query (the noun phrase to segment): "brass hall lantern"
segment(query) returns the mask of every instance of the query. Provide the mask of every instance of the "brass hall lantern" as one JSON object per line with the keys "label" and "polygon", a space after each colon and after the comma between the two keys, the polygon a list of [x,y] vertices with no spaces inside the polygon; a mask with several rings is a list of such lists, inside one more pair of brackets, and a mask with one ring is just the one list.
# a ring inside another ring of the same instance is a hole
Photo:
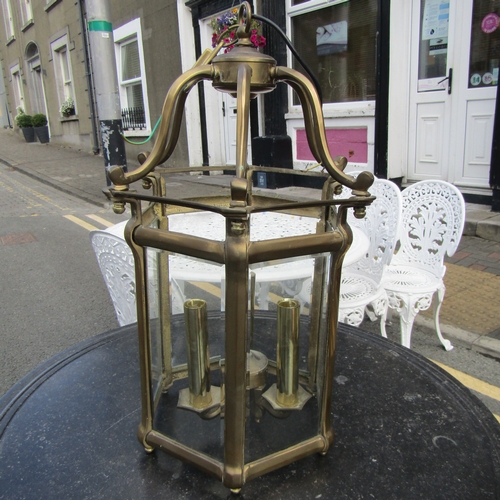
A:
{"label": "brass hall lantern", "polygon": [[[218,56],[225,36],[215,50],[207,50],[192,69],[178,77],[169,90],[163,108],[159,134],[151,152],[138,155],[142,166],[127,174],[118,165],[107,172],[114,186],[107,193],[119,214],[128,203],[132,215],[125,229],[125,237],[134,255],[141,383],[142,415],[137,436],[148,453],[158,448],[218,478],[233,491],[238,491],[249,480],[314,453],[325,454],[335,439],[330,419],[341,268],[344,256],[352,243],[352,232],[345,219],[350,206],[359,218],[373,198],[368,191],[374,177],[367,171],[354,178],[342,172],[347,162],[344,157],[331,158],[326,141],[322,110],[316,89],[306,77],[294,69],[278,66],[273,58],[258,52],[250,41],[251,10],[247,1],[239,6],[234,49]],[[181,200],[167,195],[165,180],[154,169],[168,160],[177,142],[185,100],[190,90],[201,80],[210,80],[216,90],[232,94],[237,100],[237,139],[235,172],[228,199]],[[247,153],[250,98],[273,90],[280,81],[291,86],[301,101],[309,146],[318,163],[326,169],[322,199],[302,202],[252,195],[252,176],[257,170],[283,172],[288,170],[247,165]],[[140,179],[153,195],[138,194],[127,187]],[[351,189],[352,195],[346,199],[333,198],[343,185]]]}

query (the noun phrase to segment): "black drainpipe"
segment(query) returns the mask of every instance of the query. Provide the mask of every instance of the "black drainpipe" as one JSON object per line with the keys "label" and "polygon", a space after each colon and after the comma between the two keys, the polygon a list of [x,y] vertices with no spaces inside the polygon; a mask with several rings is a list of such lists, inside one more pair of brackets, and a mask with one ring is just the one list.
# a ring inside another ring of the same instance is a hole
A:
{"label": "black drainpipe", "polygon": [[85,70],[88,91],[90,118],[92,130],[93,146],[93,153],[96,155],[100,153],[100,147],[99,134],[98,134],[96,122],[98,118],[96,115],[95,94],[90,64],[88,39],[86,17],[84,3],[85,0],[77,0],[80,16],[80,27],[82,35]]}

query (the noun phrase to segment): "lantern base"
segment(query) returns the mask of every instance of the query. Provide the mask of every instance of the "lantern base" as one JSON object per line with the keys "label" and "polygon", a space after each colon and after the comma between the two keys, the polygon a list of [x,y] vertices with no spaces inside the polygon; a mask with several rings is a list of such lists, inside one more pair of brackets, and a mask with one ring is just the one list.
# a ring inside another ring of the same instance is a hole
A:
{"label": "lantern base", "polygon": [[[401,346],[347,325],[339,325],[337,346],[336,379],[332,416],[337,434],[335,442],[326,456],[313,455],[247,483],[242,490],[245,497],[299,500],[321,496],[325,498],[407,498],[415,495],[426,499],[459,498],[495,498],[500,488],[499,425],[485,406],[457,381],[423,357]],[[140,403],[136,325],[131,325],[83,342],[49,360],[19,382],[0,399],[0,473],[4,498],[126,498],[199,499],[201,494],[214,499],[227,499],[228,491],[221,483],[198,470],[158,451],[147,456],[136,437]]]}
{"label": "lantern base", "polygon": [[201,418],[206,419],[212,419],[220,413],[221,394],[220,387],[212,386],[210,390],[211,400],[210,404],[202,408],[194,406],[191,402],[191,396],[188,388],[179,391],[179,398],[177,407],[198,413]]}
{"label": "lantern base", "polygon": [[297,393],[297,401],[295,405],[291,406],[284,406],[279,404],[277,396],[277,386],[278,385],[274,384],[261,396],[268,401],[274,410],[302,410],[307,402],[312,396],[312,394],[308,392],[303,388],[299,385]]}

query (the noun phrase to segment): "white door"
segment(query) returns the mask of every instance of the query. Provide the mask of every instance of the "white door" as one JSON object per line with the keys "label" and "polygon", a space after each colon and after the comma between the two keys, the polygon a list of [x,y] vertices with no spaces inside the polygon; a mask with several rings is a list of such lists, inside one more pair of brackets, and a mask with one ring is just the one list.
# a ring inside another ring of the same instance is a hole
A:
{"label": "white door", "polygon": [[500,29],[496,29],[500,21],[500,0],[413,0],[413,26],[411,59],[409,150],[407,180],[412,181],[435,178],[446,180],[461,186],[473,188],[489,188],[488,183],[496,90],[500,53]]}
{"label": "white door", "polygon": [[[225,151],[226,165],[235,165],[236,161],[236,142],[237,136],[236,132],[237,128],[237,100],[229,94],[223,92],[222,97],[222,107],[221,109],[224,127],[223,142],[222,146]],[[247,161],[250,166],[251,163],[251,144],[250,123],[249,126],[247,152]]]}
{"label": "white door", "polygon": [[[236,99],[226,93],[222,93],[214,90],[210,82],[204,82],[207,126],[207,138],[211,165],[223,165],[234,166],[236,161],[236,136],[237,114]],[[200,21],[201,33],[202,50],[211,47],[211,43],[213,30],[210,24],[211,18]],[[248,163],[251,164],[251,135],[249,129],[248,152]]]}

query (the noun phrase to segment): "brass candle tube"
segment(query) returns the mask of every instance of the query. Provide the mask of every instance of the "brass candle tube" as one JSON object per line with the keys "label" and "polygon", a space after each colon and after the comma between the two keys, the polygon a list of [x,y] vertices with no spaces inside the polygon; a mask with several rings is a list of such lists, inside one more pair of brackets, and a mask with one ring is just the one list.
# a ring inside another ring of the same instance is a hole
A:
{"label": "brass candle tube", "polygon": [[287,407],[292,407],[296,405],[298,401],[298,394],[299,382],[298,370],[299,352],[298,346],[299,326],[300,304],[297,300],[284,299],[278,302],[277,329],[277,401],[280,406]]}
{"label": "brass candle tube", "polygon": [[277,342],[276,365],[276,376],[277,382],[270,387],[262,396],[267,403],[264,402],[264,406],[272,414],[279,417],[281,412],[281,418],[285,417],[289,410],[301,410],[307,402],[313,395],[300,386],[299,381],[299,346],[300,302],[296,300],[287,298],[280,300],[277,304]]}
{"label": "brass candle tube", "polygon": [[[180,391],[178,406],[190,410],[200,413],[204,411],[220,404],[219,388],[213,388],[218,390],[213,392],[210,383],[210,364],[208,344],[207,311],[207,305],[205,300],[199,299],[191,299],[184,302],[185,333],[187,349],[188,381],[189,387]],[[210,418],[216,414],[209,413]]]}

